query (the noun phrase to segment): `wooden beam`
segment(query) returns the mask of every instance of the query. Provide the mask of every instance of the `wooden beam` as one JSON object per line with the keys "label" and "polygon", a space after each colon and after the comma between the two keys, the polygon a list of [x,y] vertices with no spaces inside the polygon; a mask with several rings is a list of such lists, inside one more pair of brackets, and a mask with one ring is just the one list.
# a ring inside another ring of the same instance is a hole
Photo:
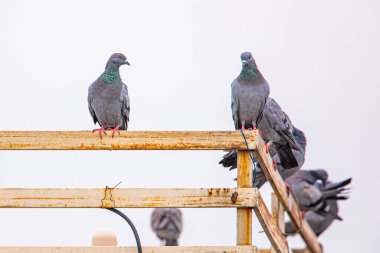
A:
{"label": "wooden beam", "polygon": [[[114,138],[110,138],[110,133],[101,140],[98,135],[88,131],[0,131],[0,150],[229,150],[238,148],[239,149],[246,150],[246,145],[239,131],[121,131],[121,136],[116,135]],[[245,134],[250,148],[254,148],[254,144],[257,135],[256,131],[246,131]]]}
{"label": "wooden beam", "polygon": [[6,188],[0,190],[0,208],[96,208],[105,207],[110,208],[114,207],[121,208],[135,208],[140,207],[144,208],[163,207],[203,207],[207,208],[214,207],[254,207],[258,193],[257,189],[214,188],[188,189],[129,189],[123,188],[109,189],[62,189],[58,188],[52,189],[28,189]]}
{"label": "wooden beam", "polygon": [[[237,208],[237,245],[252,245],[252,208]],[[252,162],[249,155],[248,151],[238,151],[237,170],[237,186],[240,188],[252,189]],[[256,197],[259,195],[257,191]]]}
{"label": "wooden beam", "polygon": [[[271,195],[271,202],[272,216],[274,221],[277,225],[279,229],[282,234],[285,234],[285,222],[284,209],[282,205],[274,192]],[[272,245],[271,249],[271,253],[275,253],[277,251],[276,250]]]}
{"label": "wooden beam", "polygon": [[258,202],[256,206],[255,204],[254,210],[258,219],[270,241],[273,248],[277,253],[288,253],[288,245],[286,239],[283,235],[274,219],[273,219],[262,198],[260,194],[259,193],[257,200]]}
{"label": "wooden beam", "polygon": [[[307,248],[305,249],[292,249],[292,252],[295,253],[311,253],[309,249]],[[271,253],[271,249],[259,249],[259,251],[258,249],[259,253]]]}
{"label": "wooden beam", "polygon": [[[137,253],[137,247],[118,247],[106,246],[104,247],[100,246],[95,247],[0,247],[0,253]],[[192,252],[201,253],[258,253],[257,247],[253,246],[165,246],[161,246],[159,247],[142,247],[142,251],[145,253],[188,253]]]}
{"label": "wooden beam", "polygon": [[271,185],[273,190],[279,199],[284,208],[288,214],[291,220],[299,230],[302,237],[308,247],[312,253],[321,253],[322,251],[320,246],[315,235],[308,225],[306,225],[307,222],[301,218],[301,213],[297,205],[291,203],[295,203],[290,198],[287,193],[285,184],[280,175],[277,171],[274,171],[272,160],[269,154],[266,153],[265,144],[261,138],[257,138],[256,149],[255,148],[256,156],[265,175]]}

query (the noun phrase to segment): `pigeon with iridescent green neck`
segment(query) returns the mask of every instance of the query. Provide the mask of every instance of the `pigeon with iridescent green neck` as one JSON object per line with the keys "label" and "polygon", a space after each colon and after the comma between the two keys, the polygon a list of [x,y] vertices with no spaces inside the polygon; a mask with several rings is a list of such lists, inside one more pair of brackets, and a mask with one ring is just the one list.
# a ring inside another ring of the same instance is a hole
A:
{"label": "pigeon with iridescent green neck", "polygon": [[130,110],[130,103],[127,86],[122,82],[119,71],[119,67],[126,64],[130,65],[125,56],[120,53],[114,53],[109,59],[106,65],[105,70],[96,81],[89,86],[88,93],[88,102],[89,110],[95,124],[98,122],[100,126],[99,130],[94,128],[93,132],[98,131],[101,139],[102,137],[102,133],[106,134],[105,129],[109,129],[112,130],[112,138],[115,132],[120,134],[119,130],[127,130]]}
{"label": "pigeon with iridescent green neck", "polygon": [[269,85],[260,72],[250,52],[243,52],[240,57],[242,62],[242,69],[240,75],[231,83],[231,106],[235,129],[255,129],[260,122],[263,115],[263,111],[270,91]]}

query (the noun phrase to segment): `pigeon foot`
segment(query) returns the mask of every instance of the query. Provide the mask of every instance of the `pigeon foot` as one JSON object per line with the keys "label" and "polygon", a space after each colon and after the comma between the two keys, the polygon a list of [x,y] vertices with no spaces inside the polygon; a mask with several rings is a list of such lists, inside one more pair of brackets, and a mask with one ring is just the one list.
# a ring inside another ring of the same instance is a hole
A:
{"label": "pigeon foot", "polygon": [[119,135],[120,137],[120,131],[119,127],[120,129],[119,123],[114,129],[110,128],[106,129],[109,130],[113,131],[112,132],[112,139],[114,136],[116,131]]}
{"label": "pigeon foot", "polygon": [[270,141],[265,144],[266,148],[266,152],[268,155],[269,151],[269,150],[271,143]]}
{"label": "pigeon foot", "polygon": [[272,159],[274,170],[275,171],[277,171],[277,163]]}
{"label": "pigeon foot", "polygon": [[102,138],[102,134],[103,132],[106,136],[107,134],[105,130],[104,126],[100,126],[102,127],[98,129],[94,129],[93,128],[92,133],[99,132],[99,136],[101,140]]}
{"label": "pigeon foot", "polygon": [[291,191],[290,187],[288,183],[284,182],[285,183],[285,187],[287,192],[288,197],[290,195],[290,191]]}

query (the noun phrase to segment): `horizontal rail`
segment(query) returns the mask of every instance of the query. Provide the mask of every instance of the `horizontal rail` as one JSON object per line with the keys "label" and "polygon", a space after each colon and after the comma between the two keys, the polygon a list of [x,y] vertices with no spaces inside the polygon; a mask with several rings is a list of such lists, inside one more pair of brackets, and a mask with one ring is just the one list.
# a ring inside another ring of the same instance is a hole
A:
{"label": "horizontal rail", "polygon": [[265,144],[261,138],[258,137],[256,147],[256,156],[265,175],[271,185],[274,192],[279,199],[285,210],[288,214],[291,220],[299,231],[308,248],[314,253],[321,253],[322,251],[320,246],[314,233],[310,228],[306,221],[301,218],[301,213],[298,207],[292,198],[288,196],[286,189],[285,183],[282,179],[278,172],[274,170],[272,160],[270,156],[266,152]]}
{"label": "horizontal rail", "polygon": [[[114,247],[108,246],[104,247],[100,246],[94,247],[0,247],[0,253],[133,253],[137,252],[137,247]],[[257,247],[253,246],[165,246],[160,246],[158,247],[142,247],[142,251],[145,253],[183,253],[187,252],[206,253],[258,253]]]}
{"label": "horizontal rail", "polygon": [[[254,246],[156,246],[148,246],[146,247],[142,247],[144,253],[187,253],[191,252],[202,253],[271,253],[270,249],[258,249]],[[137,252],[136,247],[114,247],[108,246],[104,247],[100,246],[94,247],[24,247],[0,247],[0,253],[133,253]],[[309,249],[292,249],[293,253],[310,253]]]}
{"label": "horizontal rail", "polygon": [[259,194],[257,200],[258,198],[258,202],[254,209],[256,215],[266,234],[270,241],[272,246],[277,253],[288,253],[288,244],[285,237],[284,236],[277,225],[275,221],[272,217],[263,200],[260,194]]}
{"label": "horizontal rail", "polygon": [[[309,249],[307,248],[303,249],[292,249],[290,250],[294,253],[311,253]],[[272,249],[259,249],[259,252],[262,253],[272,253],[271,250]]]}
{"label": "horizontal rail", "polygon": [[[121,135],[111,138],[109,134],[100,139],[98,135],[88,131],[0,131],[0,150],[221,150],[246,149],[246,145],[239,131],[121,131]],[[250,149],[254,149],[254,144],[257,137],[257,131],[246,131],[245,133]]]}
{"label": "horizontal rail", "polygon": [[35,189],[29,188],[24,189],[14,188],[0,189],[0,208],[102,208],[142,208],[165,207],[191,208],[198,207],[210,208],[213,207],[244,207],[251,208],[257,204],[258,189],[254,188],[212,188],[190,189],[148,189],[140,188],[134,189],[122,188],[110,189],[112,188],[80,189],[40,188]]}

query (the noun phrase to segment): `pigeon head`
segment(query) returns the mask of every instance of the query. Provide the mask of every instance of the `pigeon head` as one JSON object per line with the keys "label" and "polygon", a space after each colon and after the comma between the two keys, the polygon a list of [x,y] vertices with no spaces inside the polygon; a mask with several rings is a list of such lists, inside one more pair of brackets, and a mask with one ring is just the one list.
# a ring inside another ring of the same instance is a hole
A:
{"label": "pigeon head", "polygon": [[255,61],[250,52],[243,52],[240,57],[242,62],[243,68],[245,65],[249,65],[256,68],[257,67]]}
{"label": "pigeon head", "polygon": [[118,69],[120,66],[125,64],[130,65],[130,64],[127,60],[126,56],[120,53],[115,53],[113,54],[112,54],[108,61],[106,65],[106,69]]}
{"label": "pigeon head", "polygon": [[243,52],[240,57],[242,62],[242,70],[239,76],[239,80],[243,81],[250,82],[254,81],[260,78],[261,75],[258,69],[255,61],[250,52]]}

